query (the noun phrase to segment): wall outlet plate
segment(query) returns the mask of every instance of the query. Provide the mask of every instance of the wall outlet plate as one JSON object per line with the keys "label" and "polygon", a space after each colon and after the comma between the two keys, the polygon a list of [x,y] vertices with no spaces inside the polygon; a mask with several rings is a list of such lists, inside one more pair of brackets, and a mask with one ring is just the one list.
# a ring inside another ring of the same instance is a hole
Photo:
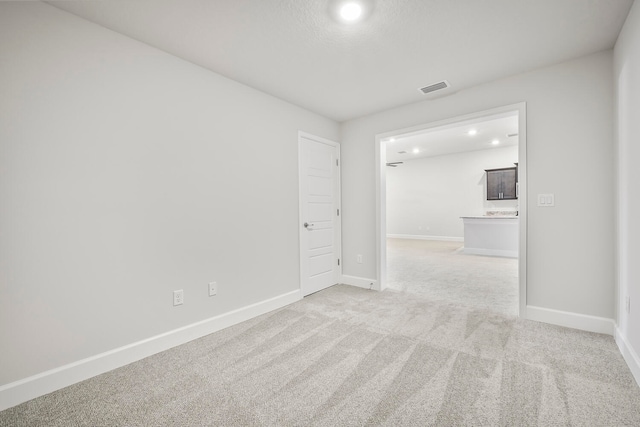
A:
{"label": "wall outlet plate", "polygon": [[213,281],[215,282],[209,282],[208,286],[209,292],[209,296],[213,296],[217,295],[217,282]]}
{"label": "wall outlet plate", "polygon": [[184,301],[184,295],[183,290],[176,290],[174,291],[173,292],[173,306],[182,305]]}

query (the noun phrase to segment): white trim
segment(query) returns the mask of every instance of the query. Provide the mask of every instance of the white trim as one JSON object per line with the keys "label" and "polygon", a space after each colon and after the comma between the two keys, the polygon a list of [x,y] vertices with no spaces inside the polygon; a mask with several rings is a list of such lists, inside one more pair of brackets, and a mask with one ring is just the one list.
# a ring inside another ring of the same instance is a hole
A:
{"label": "white trim", "polygon": [[527,154],[526,101],[460,116],[407,128],[376,134],[375,139],[376,203],[375,207],[376,217],[376,272],[381,290],[385,288],[386,274],[386,222],[386,157],[385,142],[387,138],[419,132],[437,127],[450,126],[456,123],[478,119],[483,117],[518,112],[519,138],[518,150],[519,182],[519,258],[518,267],[519,275],[519,316],[526,318],[527,272],[527,180]]}
{"label": "white trim", "polygon": [[615,340],[621,353],[637,383],[640,387],[640,358],[628,342],[626,338],[622,333],[616,325],[615,330]]}
{"label": "white trim", "polygon": [[380,291],[378,282],[374,279],[370,279],[353,276],[346,275],[342,275],[341,283],[344,284],[357,287],[366,289],[370,289]]}
{"label": "white trim", "polygon": [[557,325],[586,331],[610,335],[614,334],[615,323],[613,319],[575,313],[562,311],[540,307],[527,305],[526,310],[526,319]]}
{"label": "white trim", "polygon": [[387,238],[409,239],[418,240],[444,241],[459,242],[464,242],[464,237],[441,236],[419,235],[395,234],[387,234]]}
{"label": "white trim", "polygon": [[4,410],[29,400],[126,365],[196,339],[288,305],[298,301],[302,298],[300,290],[296,290],[198,322],[81,360],[28,377],[0,387],[0,411]]}
{"label": "white trim", "polygon": [[463,248],[462,253],[466,254],[488,256],[504,257],[513,258],[518,258],[518,251],[500,250],[491,249],[471,248]]}
{"label": "white trim", "polygon": [[375,211],[376,217],[376,276],[378,280],[379,290],[384,290],[386,287],[386,258],[387,260],[386,251],[387,245],[385,236],[387,235],[386,226],[386,146],[382,135],[376,135],[375,148],[375,157],[376,187],[375,193],[376,199]]}
{"label": "white trim", "polygon": [[528,205],[527,200],[528,196],[527,155],[527,129],[526,106],[525,101],[515,105],[518,111],[518,131],[519,135],[518,158],[518,206],[519,228],[518,270],[519,284],[519,316],[526,318],[527,313],[526,309],[527,305],[527,240],[528,218]]}

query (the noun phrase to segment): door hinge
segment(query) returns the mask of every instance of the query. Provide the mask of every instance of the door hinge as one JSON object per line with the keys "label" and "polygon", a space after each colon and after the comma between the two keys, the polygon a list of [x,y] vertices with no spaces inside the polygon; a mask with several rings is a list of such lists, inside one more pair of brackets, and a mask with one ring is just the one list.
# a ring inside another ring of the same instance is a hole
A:
{"label": "door hinge", "polygon": [[339,166],[339,159],[336,159],[336,166]]}
{"label": "door hinge", "polygon": [[337,259],[337,264],[340,265],[340,259]]}
{"label": "door hinge", "polygon": [[337,210],[337,216],[341,215],[340,214],[340,212],[338,208]]}

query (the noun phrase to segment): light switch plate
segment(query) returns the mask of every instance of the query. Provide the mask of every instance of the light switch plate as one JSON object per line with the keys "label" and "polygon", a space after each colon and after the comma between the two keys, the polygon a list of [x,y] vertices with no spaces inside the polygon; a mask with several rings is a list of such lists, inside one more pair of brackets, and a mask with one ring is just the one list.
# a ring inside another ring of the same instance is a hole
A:
{"label": "light switch plate", "polygon": [[555,201],[554,194],[550,193],[546,193],[548,194],[538,194],[537,205],[537,206],[542,207],[554,207],[555,205]]}

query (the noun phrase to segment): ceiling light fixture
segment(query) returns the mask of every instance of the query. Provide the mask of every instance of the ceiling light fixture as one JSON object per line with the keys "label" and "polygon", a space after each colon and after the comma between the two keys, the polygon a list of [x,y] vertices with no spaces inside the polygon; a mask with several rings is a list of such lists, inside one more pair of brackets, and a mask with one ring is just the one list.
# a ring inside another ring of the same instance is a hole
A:
{"label": "ceiling light fixture", "polygon": [[343,25],[352,26],[352,30],[360,26],[355,24],[359,24],[368,19],[372,14],[374,7],[374,0],[323,0],[328,2],[328,12],[333,20]]}
{"label": "ceiling light fixture", "polygon": [[416,154],[420,152],[419,148],[414,148],[413,151],[414,154]]}
{"label": "ceiling light fixture", "polygon": [[340,15],[343,20],[350,22],[358,20],[362,14],[362,7],[358,3],[352,2],[348,2],[343,5],[340,9]]}
{"label": "ceiling light fixture", "polygon": [[473,136],[477,134],[477,130],[475,129],[470,129],[467,133],[469,134],[467,135]]}
{"label": "ceiling light fixture", "polygon": [[497,139],[495,139],[490,142],[494,145],[497,145],[501,142]]}

